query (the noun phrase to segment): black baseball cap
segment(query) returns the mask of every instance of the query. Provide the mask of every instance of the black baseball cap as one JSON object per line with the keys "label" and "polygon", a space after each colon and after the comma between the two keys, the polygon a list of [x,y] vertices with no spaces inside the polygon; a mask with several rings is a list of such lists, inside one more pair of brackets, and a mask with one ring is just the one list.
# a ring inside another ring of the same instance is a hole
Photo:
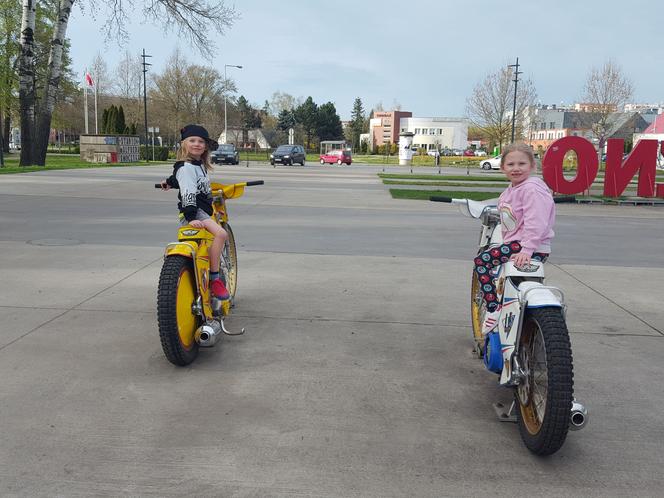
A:
{"label": "black baseball cap", "polygon": [[210,150],[216,150],[218,146],[217,141],[211,139],[207,130],[203,127],[199,125],[192,124],[188,124],[180,130],[181,136],[181,140],[191,137],[200,137],[206,141]]}

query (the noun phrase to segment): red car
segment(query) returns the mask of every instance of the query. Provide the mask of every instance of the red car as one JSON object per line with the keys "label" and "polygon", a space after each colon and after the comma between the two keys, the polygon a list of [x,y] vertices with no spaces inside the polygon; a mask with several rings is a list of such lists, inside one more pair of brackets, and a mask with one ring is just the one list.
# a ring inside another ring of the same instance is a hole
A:
{"label": "red car", "polygon": [[320,154],[320,163],[325,164],[327,163],[332,164],[336,163],[336,164],[340,165],[344,163],[351,166],[352,159],[350,150],[332,150],[325,154]]}
{"label": "red car", "polygon": [[463,155],[464,156],[475,156],[475,152],[471,149],[466,149],[468,150],[464,150]]}

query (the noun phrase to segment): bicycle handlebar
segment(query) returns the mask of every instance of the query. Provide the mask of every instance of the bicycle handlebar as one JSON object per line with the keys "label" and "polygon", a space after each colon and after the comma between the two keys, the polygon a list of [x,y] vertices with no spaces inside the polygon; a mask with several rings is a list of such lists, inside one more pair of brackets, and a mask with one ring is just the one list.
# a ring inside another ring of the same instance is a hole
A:
{"label": "bicycle handlebar", "polygon": [[[262,180],[258,180],[254,181],[249,181],[244,184],[247,186],[251,186],[264,185],[264,181]],[[154,184],[154,188],[159,189],[163,188],[161,187],[163,186],[159,183],[155,183],[157,184]]]}

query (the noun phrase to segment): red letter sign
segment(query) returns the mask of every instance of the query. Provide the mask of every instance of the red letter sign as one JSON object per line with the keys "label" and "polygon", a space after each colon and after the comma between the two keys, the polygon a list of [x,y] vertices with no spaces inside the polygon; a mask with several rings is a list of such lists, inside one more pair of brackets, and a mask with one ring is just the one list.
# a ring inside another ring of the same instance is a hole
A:
{"label": "red letter sign", "polygon": [[[554,192],[565,194],[576,194],[590,188],[597,174],[598,168],[598,158],[594,146],[587,140],[581,137],[569,136],[557,140],[551,144],[544,156],[542,166],[543,179]],[[563,160],[566,153],[573,149],[577,154],[578,164],[576,177],[570,181],[564,178],[563,171]]]}
{"label": "red letter sign", "polygon": [[653,197],[655,193],[655,181],[658,140],[641,139],[623,163],[622,158],[625,142],[621,139],[608,139],[605,180],[604,185],[604,195],[610,197],[620,196],[638,171],[638,184],[637,195],[643,197]]}

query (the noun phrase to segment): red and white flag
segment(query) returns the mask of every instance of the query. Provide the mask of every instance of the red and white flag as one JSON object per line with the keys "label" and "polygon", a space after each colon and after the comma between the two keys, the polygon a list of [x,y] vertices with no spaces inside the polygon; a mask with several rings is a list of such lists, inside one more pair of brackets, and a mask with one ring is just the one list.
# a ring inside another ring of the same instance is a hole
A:
{"label": "red and white flag", "polygon": [[94,84],[93,80],[89,72],[86,71],[85,76],[85,80],[88,86],[92,87]]}

